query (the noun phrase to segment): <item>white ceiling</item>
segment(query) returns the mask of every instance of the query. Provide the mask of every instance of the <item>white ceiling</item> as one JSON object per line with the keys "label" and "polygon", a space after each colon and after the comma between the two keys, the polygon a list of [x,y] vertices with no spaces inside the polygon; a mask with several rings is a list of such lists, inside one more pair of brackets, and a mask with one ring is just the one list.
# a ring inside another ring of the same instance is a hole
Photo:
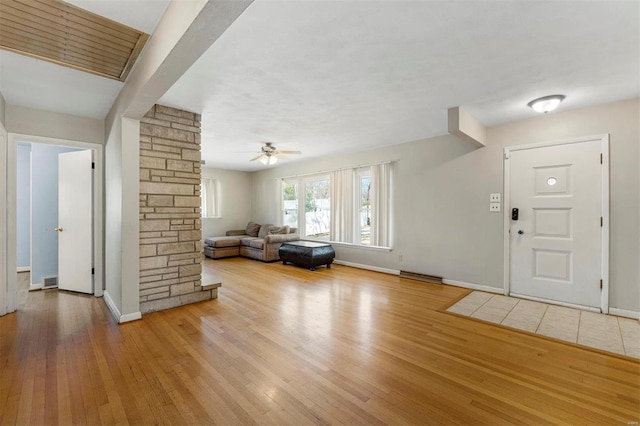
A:
{"label": "white ceiling", "polygon": [[[279,149],[304,151],[301,156],[283,158],[282,163],[303,160],[332,153],[349,152],[407,142],[447,133],[446,109],[453,106],[463,106],[487,126],[528,118],[536,114],[525,105],[533,98],[556,93],[567,95],[560,111],[640,96],[640,10],[638,1],[400,1],[294,1],[256,0],[245,12],[158,102],[203,114],[203,156],[208,166],[242,170],[256,170],[266,167],[257,162],[249,162],[264,141],[272,141]],[[103,118],[120,88],[100,87],[120,83],[103,80],[84,82],[70,70],[27,71],[2,52],[0,88],[8,102]],[[162,13],[168,0],[75,0],[71,2],[145,31],[151,31],[130,20],[148,8]],[[62,94],[80,85],[70,103]],[[153,29],[160,14],[149,20]]]}

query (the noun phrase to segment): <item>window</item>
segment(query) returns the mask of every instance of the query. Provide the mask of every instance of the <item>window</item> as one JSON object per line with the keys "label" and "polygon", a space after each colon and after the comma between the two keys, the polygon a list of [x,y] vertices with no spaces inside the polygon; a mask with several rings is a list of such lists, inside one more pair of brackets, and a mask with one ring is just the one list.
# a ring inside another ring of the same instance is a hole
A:
{"label": "window", "polygon": [[298,190],[298,186],[297,182],[289,182],[283,181],[282,189],[283,191],[282,196],[283,206],[282,210],[283,214],[283,219],[282,221],[283,225],[287,225],[292,228],[298,228],[298,211],[299,205]]}
{"label": "window", "polygon": [[305,236],[329,240],[330,212],[329,179],[325,179],[313,180],[305,182],[305,232]]}
{"label": "window", "polygon": [[368,170],[358,173],[359,185],[359,192],[358,190],[359,198],[358,203],[360,216],[358,216],[359,222],[356,230],[359,237],[360,244],[367,245],[371,245],[370,231],[371,233],[371,177]]}
{"label": "window", "polygon": [[379,247],[391,247],[392,213],[392,168],[390,162],[371,166],[333,171],[329,174],[307,176],[303,178],[293,178],[282,181],[282,223],[298,229],[302,237],[352,244]]}
{"label": "window", "polygon": [[205,177],[201,181],[201,217],[220,217],[218,197],[218,183],[217,179]]}

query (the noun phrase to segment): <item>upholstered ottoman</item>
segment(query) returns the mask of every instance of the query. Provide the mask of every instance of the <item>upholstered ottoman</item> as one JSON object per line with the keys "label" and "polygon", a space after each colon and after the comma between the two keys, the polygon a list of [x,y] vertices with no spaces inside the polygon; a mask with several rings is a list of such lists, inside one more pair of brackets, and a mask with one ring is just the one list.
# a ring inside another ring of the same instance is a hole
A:
{"label": "upholstered ottoman", "polygon": [[240,248],[240,238],[236,236],[223,236],[221,237],[212,237],[205,239],[204,253],[207,258],[217,259],[227,257],[238,256]]}
{"label": "upholstered ottoman", "polygon": [[326,264],[328,269],[335,258],[335,252],[333,248],[330,244],[304,241],[290,241],[282,244],[279,249],[279,256],[285,265],[290,262],[303,267],[308,268],[313,272],[317,266]]}

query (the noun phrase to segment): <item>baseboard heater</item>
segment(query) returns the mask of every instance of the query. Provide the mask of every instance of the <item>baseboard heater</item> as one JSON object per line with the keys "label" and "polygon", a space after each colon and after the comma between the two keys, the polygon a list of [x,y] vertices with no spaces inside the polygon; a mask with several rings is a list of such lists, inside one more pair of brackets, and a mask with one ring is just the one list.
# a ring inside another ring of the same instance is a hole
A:
{"label": "baseboard heater", "polygon": [[425,282],[441,284],[443,279],[442,277],[412,272],[406,271],[400,271],[399,276],[403,278],[411,279]]}

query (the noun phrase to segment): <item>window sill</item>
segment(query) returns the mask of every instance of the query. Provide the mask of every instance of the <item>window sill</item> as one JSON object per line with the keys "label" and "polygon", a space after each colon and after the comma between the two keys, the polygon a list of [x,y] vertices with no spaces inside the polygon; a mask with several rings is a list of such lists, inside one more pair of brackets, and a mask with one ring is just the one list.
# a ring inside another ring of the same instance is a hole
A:
{"label": "window sill", "polygon": [[357,244],[352,243],[338,242],[321,239],[317,239],[308,237],[301,237],[301,240],[317,242],[323,243],[327,243],[336,246],[361,249],[373,251],[390,252],[394,249],[390,247],[376,246]]}

